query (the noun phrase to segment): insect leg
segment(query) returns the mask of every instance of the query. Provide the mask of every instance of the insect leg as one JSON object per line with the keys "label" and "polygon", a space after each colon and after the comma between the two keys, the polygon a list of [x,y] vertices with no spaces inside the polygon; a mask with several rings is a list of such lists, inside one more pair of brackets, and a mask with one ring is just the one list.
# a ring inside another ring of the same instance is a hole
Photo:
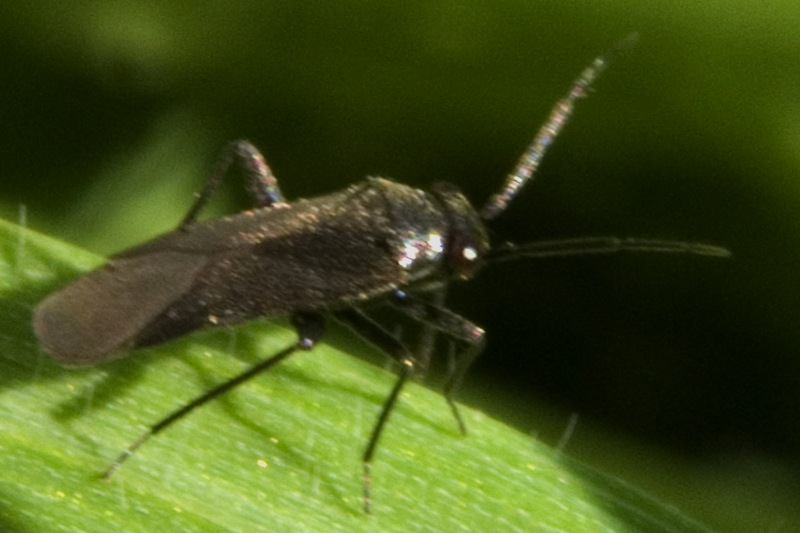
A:
{"label": "insect leg", "polygon": [[[435,343],[437,335],[437,329],[431,324],[427,322],[423,322],[418,347],[415,351],[415,356],[419,367],[424,370],[428,368],[435,347]],[[445,302],[447,290],[447,284],[443,283],[430,290],[431,297],[430,300],[431,304],[437,307],[442,307]]]}
{"label": "insect leg", "polygon": [[116,458],[116,459],[102,474],[102,479],[109,479],[121,467],[122,463],[132,456],[151,436],[155,435],[206,403],[224,394],[239,385],[276,365],[293,353],[298,350],[310,350],[322,336],[324,325],[322,316],[315,313],[297,313],[292,318],[293,324],[298,334],[298,339],[295,344],[282,350],[277,354],[251,367],[247,370],[210,390],[174,411],[153,425]]}
{"label": "insect leg", "polygon": [[365,512],[370,512],[371,494],[371,464],[379,439],[399,396],[402,387],[413,374],[416,367],[416,361],[408,350],[398,339],[379,324],[368,317],[362,312],[353,308],[335,312],[337,318],[347,323],[361,336],[401,363],[397,381],[389,395],[386,399],[371,434],[366,448],[362,457],[364,468],[364,480],[363,495]]}
{"label": "insect leg", "polygon": [[391,301],[398,309],[413,319],[442,332],[449,337],[461,343],[467,347],[458,355],[458,360],[453,366],[444,387],[444,396],[453,413],[462,434],[467,434],[466,426],[455,402],[452,396],[461,383],[466,373],[485,345],[485,333],[483,329],[468,320],[438,304],[439,302],[429,302],[415,297],[403,291],[398,290],[393,295]]}
{"label": "insect leg", "polygon": [[184,227],[194,222],[199,212],[207,203],[227,173],[232,164],[237,163],[242,169],[246,178],[248,191],[253,198],[256,207],[266,207],[286,203],[279,187],[278,182],[260,151],[247,140],[237,140],[228,144],[224,149],[212,173],[179,227]]}

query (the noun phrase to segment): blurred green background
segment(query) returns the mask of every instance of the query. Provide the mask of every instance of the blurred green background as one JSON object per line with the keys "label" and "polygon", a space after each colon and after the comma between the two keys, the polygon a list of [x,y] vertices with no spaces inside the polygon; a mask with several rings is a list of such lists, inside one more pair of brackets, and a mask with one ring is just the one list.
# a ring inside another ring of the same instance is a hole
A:
{"label": "blurred green background", "polygon": [[[441,178],[456,183],[478,204],[496,189],[554,103],[595,56],[632,31],[642,34],[637,47],[613,64],[550,153],[537,180],[491,228],[498,241],[610,234],[696,240],[728,246],[736,256],[728,261],[645,255],[521,262],[499,266],[451,290],[450,306],[488,330],[488,348],[469,376],[460,398],[557,446],[570,420],[578,420],[565,452],[642,487],[722,531],[789,531],[800,518],[800,327],[800,287],[798,283],[800,216],[800,3],[708,0],[693,7],[680,2],[412,1],[339,1],[117,2],[86,0],[67,3],[6,1],[0,8],[0,49],[4,61],[0,97],[0,216],[107,255],[171,228],[180,220],[225,142],[243,136],[262,148],[289,199],[327,193],[369,175],[382,175],[421,187]],[[218,213],[247,205],[238,182],[223,188]]]}

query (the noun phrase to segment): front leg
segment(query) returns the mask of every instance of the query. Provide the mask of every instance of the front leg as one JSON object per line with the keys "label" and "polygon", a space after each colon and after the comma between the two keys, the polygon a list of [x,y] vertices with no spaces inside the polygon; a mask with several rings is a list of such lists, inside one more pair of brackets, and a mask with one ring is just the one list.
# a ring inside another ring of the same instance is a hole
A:
{"label": "front leg", "polygon": [[399,289],[391,297],[391,303],[406,315],[426,326],[437,330],[465,346],[451,366],[443,391],[445,398],[453,413],[462,434],[467,434],[466,426],[456,404],[453,399],[453,395],[462,382],[465,375],[474,361],[481,353],[485,345],[485,333],[483,329],[466,319],[442,306],[443,296],[432,303],[413,296]]}

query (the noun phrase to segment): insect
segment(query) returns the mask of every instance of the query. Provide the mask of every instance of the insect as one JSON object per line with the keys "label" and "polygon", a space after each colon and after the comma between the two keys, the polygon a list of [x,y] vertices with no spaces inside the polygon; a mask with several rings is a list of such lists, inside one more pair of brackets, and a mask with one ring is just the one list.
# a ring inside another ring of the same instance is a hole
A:
{"label": "insect", "polygon": [[[581,73],[538,132],[497,194],[491,196],[479,212],[454,186],[440,182],[425,192],[384,178],[371,178],[329,195],[288,203],[266,161],[254,146],[243,139],[230,144],[177,229],[111,257],[106,265],[81,277],[45,298],[35,310],[33,325],[39,341],[58,363],[74,366],[92,365],[125,355],[132,349],[162,343],[203,327],[232,325],[258,317],[289,315],[298,337],[296,342],[162,418],[120,454],[104,474],[107,479],[147,440],[200,406],[274,366],[299,350],[310,350],[321,340],[326,315],[342,321],[399,363],[398,377],[379,413],[363,454],[364,510],[370,511],[371,467],[380,437],[406,382],[429,362],[431,343],[416,354],[361,309],[367,304],[384,301],[430,330],[442,333],[461,347],[456,364],[444,387],[444,396],[462,433],[467,431],[452,395],[484,344],[484,330],[443,306],[443,293],[449,281],[470,279],[486,264],[525,257],[543,257],[626,251],[676,253],[723,257],[730,254],[724,248],[696,243],[633,238],[596,237],[491,246],[485,223],[501,214],[537,171],[540,160],[609,60],[608,55],[599,57]],[[234,163],[242,168],[255,208],[217,220],[198,222],[197,217]]]}

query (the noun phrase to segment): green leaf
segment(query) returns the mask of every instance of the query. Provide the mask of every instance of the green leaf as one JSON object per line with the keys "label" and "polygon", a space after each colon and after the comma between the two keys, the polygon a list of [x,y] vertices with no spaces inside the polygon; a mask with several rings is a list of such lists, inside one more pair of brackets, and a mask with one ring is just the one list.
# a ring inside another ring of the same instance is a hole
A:
{"label": "green leaf", "polygon": [[441,395],[413,383],[406,388],[381,440],[373,470],[373,514],[362,513],[360,455],[394,376],[347,353],[374,353],[351,335],[334,328],[329,341],[309,352],[299,353],[276,368],[194,412],[145,444],[108,483],[98,479],[100,472],[148,426],[213,386],[294,341],[294,334],[282,323],[259,321],[238,328],[198,333],[96,368],[74,370],[58,367],[39,348],[29,323],[35,305],[48,292],[78,274],[102,263],[102,258],[0,220],[0,374],[2,381],[0,411],[0,529],[13,532],[206,531],[587,531],[695,532],[708,530],[622,482],[605,477],[475,410],[462,409],[471,434],[462,438]]}

